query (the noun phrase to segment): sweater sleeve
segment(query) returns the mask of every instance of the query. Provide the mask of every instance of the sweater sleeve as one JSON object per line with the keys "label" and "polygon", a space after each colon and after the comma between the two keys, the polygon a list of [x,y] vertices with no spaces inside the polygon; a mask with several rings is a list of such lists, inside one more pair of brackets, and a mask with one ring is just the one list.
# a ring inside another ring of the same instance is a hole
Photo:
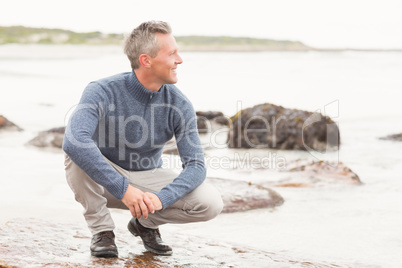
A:
{"label": "sweater sleeve", "polygon": [[117,172],[104,158],[93,138],[95,132],[100,121],[106,118],[108,103],[108,99],[106,94],[98,83],[92,82],[85,89],[79,104],[71,116],[67,125],[63,145],[63,149],[70,158],[76,164],[93,180],[97,183],[103,186],[113,195],[120,200],[123,196],[127,189],[129,184],[128,180]]}
{"label": "sweater sleeve", "polygon": [[174,181],[163,188],[159,192],[155,193],[161,201],[164,209],[173,204],[200,185],[205,180],[206,174],[206,169],[204,161],[204,156],[198,133],[196,117],[194,110],[191,104],[187,102],[184,109],[177,111],[177,120],[175,124],[175,137],[182,164],[183,170]]}

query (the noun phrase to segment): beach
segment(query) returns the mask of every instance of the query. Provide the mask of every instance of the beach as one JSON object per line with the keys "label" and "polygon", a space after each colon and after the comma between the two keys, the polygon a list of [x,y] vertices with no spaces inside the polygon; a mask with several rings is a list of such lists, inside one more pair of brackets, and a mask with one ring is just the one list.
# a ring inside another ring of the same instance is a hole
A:
{"label": "beach", "polygon": [[[399,267],[402,262],[400,254],[402,247],[402,169],[401,142],[378,139],[385,136],[402,132],[402,110],[399,103],[402,96],[402,52],[311,52],[182,52],[184,63],[178,68],[179,88],[192,102],[196,111],[222,111],[228,118],[241,110],[262,103],[271,103],[289,108],[320,112],[330,117],[338,124],[341,137],[341,149],[318,156],[306,151],[293,151],[262,149],[229,149],[225,145],[205,151],[206,159],[234,158],[238,155],[262,158],[275,155],[274,159],[285,159],[286,163],[299,159],[340,161],[353,170],[360,178],[362,185],[330,184],[319,187],[273,187],[285,200],[284,204],[276,208],[251,210],[244,212],[222,214],[210,222],[184,225],[161,226],[161,232],[177,251],[173,260],[161,259],[168,266],[246,267],[249,262],[255,267],[314,267]],[[91,81],[117,73],[130,71],[129,63],[119,46],[22,45],[2,45],[0,49],[0,113],[19,126],[23,131],[0,131],[0,230],[11,230],[8,223],[24,229],[24,223],[50,225],[77,230],[85,238],[79,244],[77,262],[90,263],[89,248],[90,235],[83,217],[80,205],[74,201],[74,197],[65,180],[63,151],[55,149],[39,149],[25,144],[41,131],[66,125],[67,118],[78,102],[83,89]],[[288,174],[277,172],[275,164],[260,170],[247,166],[234,169],[209,164],[207,176],[260,184],[285,178]],[[130,216],[128,212],[112,210],[119,235],[127,235],[126,226]],[[134,252],[130,252],[129,237],[124,237],[122,244],[124,259],[143,253],[143,249],[134,242]],[[10,240],[13,234],[9,232],[0,236],[0,244]],[[33,232],[26,247],[35,245]],[[192,244],[200,247],[201,253],[191,249]],[[125,265],[122,261],[112,264],[118,267]],[[7,259],[0,254],[0,260]]]}

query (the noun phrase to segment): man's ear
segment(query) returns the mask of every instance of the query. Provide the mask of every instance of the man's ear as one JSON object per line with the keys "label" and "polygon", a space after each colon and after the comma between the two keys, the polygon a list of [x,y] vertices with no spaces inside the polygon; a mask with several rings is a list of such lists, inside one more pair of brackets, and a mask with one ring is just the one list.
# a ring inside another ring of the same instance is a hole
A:
{"label": "man's ear", "polygon": [[139,57],[139,62],[142,66],[146,68],[150,68],[151,65],[150,62],[149,56],[146,54],[141,54]]}

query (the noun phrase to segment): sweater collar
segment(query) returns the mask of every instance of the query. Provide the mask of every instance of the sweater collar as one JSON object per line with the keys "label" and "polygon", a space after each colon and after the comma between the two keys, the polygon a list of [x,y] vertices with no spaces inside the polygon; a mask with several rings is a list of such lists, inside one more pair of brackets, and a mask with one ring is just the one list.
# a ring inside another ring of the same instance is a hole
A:
{"label": "sweater collar", "polygon": [[139,81],[133,69],[128,78],[127,85],[129,91],[135,99],[142,103],[147,103],[151,98],[151,96],[155,96],[153,95],[160,93],[164,88],[164,84],[159,91],[153,91],[149,90],[142,85]]}

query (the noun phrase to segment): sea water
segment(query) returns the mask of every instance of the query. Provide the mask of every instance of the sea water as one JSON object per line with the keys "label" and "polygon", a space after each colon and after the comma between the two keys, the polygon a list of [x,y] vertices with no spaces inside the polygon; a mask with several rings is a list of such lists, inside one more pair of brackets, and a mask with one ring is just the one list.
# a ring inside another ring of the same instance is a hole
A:
{"label": "sea water", "polygon": [[[182,52],[183,63],[178,69],[178,86],[191,101],[197,111],[217,110],[229,117],[242,109],[263,103],[271,103],[287,107],[320,112],[331,117],[340,126],[341,150],[321,156],[341,161],[359,175],[363,185],[320,188],[274,188],[286,200],[282,207],[221,215],[211,222],[165,227],[170,230],[190,235],[207,235],[214,239],[289,256],[351,267],[399,267],[402,263],[402,142],[379,140],[383,136],[402,132],[402,109],[400,105],[402,97],[402,53],[390,52],[345,52],[333,52]],[[41,151],[23,145],[40,131],[65,125],[69,113],[78,102],[83,89],[91,81],[120,72],[130,71],[130,66],[120,47],[108,46],[74,46],[2,45],[0,49],[0,113],[24,129],[21,133],[0,132],[0,207],[3,215],[0,223],[15,217],[39,217],[68,220],[74,215],[81,218],[80,209],[64,180],[63,154],[55,152]],[[243,173],[230,173],[231,180],[262,181],[272,173],[255,172]],[[287,160],[314,157],[307,152],[276,151],[277,155]],[[250,150],[251,155],[265,157],[270,150]],[[221,169],[209,168],[208,176],[222,175]],[[227,149],[221,155],[234,153]]]}

